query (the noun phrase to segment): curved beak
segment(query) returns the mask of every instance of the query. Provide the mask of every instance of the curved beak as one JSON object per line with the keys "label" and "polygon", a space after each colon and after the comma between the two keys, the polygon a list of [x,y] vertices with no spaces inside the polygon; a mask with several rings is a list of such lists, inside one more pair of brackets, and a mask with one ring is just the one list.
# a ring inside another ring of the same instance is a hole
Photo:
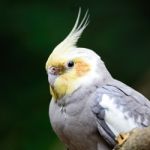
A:
{"label": "curved beak", "polygon": [[56,79],[60,74],[60,73],[62,69],[63,68],[57,67],[49,67],[47,71],[48,75],[48,80],[49,84],[53,87]]}

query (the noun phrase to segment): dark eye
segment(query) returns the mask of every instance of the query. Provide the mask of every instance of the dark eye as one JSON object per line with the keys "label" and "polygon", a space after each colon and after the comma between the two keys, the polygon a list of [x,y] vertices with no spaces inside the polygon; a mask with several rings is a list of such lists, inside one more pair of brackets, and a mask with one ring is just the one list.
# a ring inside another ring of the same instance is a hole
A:
{"label": "dark eye", "polygon": [[69,68],[72,68],[74,66],[74,62],[73,61],[69,61],[67,64],[68,69]]}

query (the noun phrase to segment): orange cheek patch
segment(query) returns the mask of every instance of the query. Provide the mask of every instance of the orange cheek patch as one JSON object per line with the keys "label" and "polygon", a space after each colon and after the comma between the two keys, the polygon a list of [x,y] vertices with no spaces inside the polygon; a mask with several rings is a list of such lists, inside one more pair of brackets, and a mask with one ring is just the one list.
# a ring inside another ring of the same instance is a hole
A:
{"label": "orange cheek patch", "polygon": [[82,61],[78,61],[76,64],[76,67],[75,67],[77,75],[79,76],[83,76],[85,74],[90,70],[90,66],[86,63]]}

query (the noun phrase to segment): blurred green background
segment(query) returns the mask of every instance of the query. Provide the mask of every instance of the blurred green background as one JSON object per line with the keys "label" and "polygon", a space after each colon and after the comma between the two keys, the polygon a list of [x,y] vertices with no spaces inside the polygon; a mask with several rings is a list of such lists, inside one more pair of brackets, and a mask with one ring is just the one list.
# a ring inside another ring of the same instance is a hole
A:
{"label": "blurred green background", "polygon": [[70,31],[76,19],[79,6],[83,7],[82,8],[83,15],[88,7],[90,14],[90,23],[79,42],[78,45],[82,47],[86,47],[94,50],[99,53],[114,77],[128,84],[141,92],[150,99],[150,11],[148,1],[138,0],[118,0],[114,1],[110,0],[91,0],[87,1],[83,0],[71,0],[53,1],[47,0],[39,1],[31,0],[33,1],[25,0],[20,1],[14,0],[0,0],[0,14],[1,18],[0,29],[1,51],[1,70],[0,115],[0,150],[62,150],[63,146],[58,139],[52,130],[49,122],[48,111],[49,103],[51,98],[49,93],[49,89],[45,69],[45,63],[49,55],[55,46],[62,40],[63,40]]}

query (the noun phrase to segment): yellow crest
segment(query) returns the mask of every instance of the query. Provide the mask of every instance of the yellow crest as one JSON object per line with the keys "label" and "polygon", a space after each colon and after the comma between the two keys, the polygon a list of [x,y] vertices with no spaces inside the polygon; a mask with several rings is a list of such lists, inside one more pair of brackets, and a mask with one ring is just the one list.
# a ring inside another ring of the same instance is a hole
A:
{"label": "yellow crest", "polygon": [[79,8],[79,10],[77,18],[74,26],[69,34],[60,44],[56,46],[53,52],[54,53],[59,53],[64,51],[71,47],[75,47],[77,42],[84,30],[87,26],[89,22],[89,20],[88,9],[86,12],[81,22],[82,23],[79,23],[80,19],[81,12],[81,8]]}

